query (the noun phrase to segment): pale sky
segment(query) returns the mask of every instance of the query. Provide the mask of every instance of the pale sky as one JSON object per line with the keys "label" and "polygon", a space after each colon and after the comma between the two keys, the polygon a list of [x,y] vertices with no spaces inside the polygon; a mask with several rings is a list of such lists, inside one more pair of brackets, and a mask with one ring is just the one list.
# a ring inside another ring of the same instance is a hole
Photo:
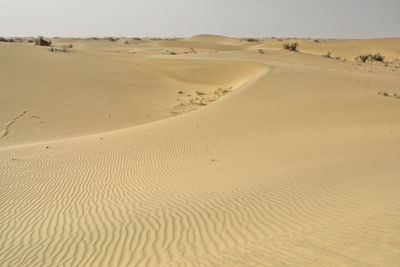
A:
{"label": "pale sky", "polygon": [[309,37],[332,38],[355,38],[400,37],[400,0],[263,0],[80,0],[0,0],[0,36],[35,36],[42,35],[50,37],[58,36],[65,37],[113,36],[140,37],[153,36],[164,37],[184,37],[204,33],[241,37]]}

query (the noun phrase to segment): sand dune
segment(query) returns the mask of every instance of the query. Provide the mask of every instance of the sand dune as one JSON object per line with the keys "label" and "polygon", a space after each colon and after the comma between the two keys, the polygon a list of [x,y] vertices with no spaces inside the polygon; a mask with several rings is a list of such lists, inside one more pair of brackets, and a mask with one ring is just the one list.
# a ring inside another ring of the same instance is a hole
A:
{"label": "sand dune", "polygon": [[290,39],[286,40],[282,39],[273,39],[265,41],[259,46],[260,48],[282,49],[282,43],[287,42],[299,42],[302,52],[310,54],[321,55],[325,55],[330,51],[334,57],[339,57],[353,62],[358,55],[368,54],[383,53],[388,61],[392,61],[400,58],[400,49],[398,45],[400,41],[399,38],[387,38],[385,39],[355,40],[334,40],[312,39]]}
{"label": "sand dune", "polygon": [[[206,92],[220,88],[237,88],[259,72],[263,65],[251,63],[238,63],[233,65],[231,61],[200,61],[196,59],[179,60],[164,58],[126,58],[110,53],[104,55],[84,50],[74,51],[67,55],[49,53],[48,49],[21,45],[8,45],[0,47],[0,52],[4,60],[0,64],[0,76],[3,83],[2,94],[6,96],[0,100],[2,112],[0,124],[5,125],[24,111],[24,117],[13,125],[12,133],[0,141],[7,144],[76,136],[128,127],[170,117],[175,106],[181,104],[180,98],[189,100],[196,96],[196,91]],[[184,96],[177,92],[185,92]]]}
{"label": "sand dune", "polygon": [[[376,62],[371,72],[370,64],[326,59],[315,52],[291,53],[273,47],[274,40],[251,44],[238,40],[242,47],[235,50],[225,49],[227,40],[223,37],[201,36],[192,40],[162,41],[180,43],[182,51],[189,51],[192,42],[209,43],[207,48],[220,48],[216,54],[207,49],[173,55],[164,52],[172,47],[161,47],[159,41],[143,41],[135,45],[99,40],[56,40],[57,45],[71,42],[74,46],[70,53],[51,53],[48,49],[27,44],[0,44],[0,78],[1,82],[0,115],[0,266],[396,266],[400,261],[400,196],[399,192],[400,152],[400,86],[399,69]],[[350,55],[367,42],[382,47],[378,53],[397,56],[392,44],[400,39],[383,40],[331,42],[331,46]],[[302,40],[300,51],[307,50],[306,40]],[[266,49],[263,55],[257,49]]]}

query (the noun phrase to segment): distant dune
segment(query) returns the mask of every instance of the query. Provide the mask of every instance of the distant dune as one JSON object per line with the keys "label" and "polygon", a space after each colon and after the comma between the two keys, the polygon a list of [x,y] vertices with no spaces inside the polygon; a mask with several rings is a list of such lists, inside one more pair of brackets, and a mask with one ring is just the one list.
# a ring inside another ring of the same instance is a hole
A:
{"label": "distant dune", "polygon": [[[241,39],[210,35],[199,35],[187,39],[161,40],[148,38],[52,39],[54,50],[29,43],[0,43],[0,266],[398,266],[400,259],[400,38],[364,40],[284,39]],[[356,56],[379,53],[385,57],[383,62],[359,62]],[[290,52],[282,48],[283,43],[298,42],[300,52]]]}

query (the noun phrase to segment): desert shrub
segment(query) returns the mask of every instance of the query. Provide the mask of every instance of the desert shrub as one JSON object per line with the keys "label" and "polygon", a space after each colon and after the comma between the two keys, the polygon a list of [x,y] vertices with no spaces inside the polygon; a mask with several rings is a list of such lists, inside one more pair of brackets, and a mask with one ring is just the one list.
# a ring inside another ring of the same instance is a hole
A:
{"label": "desert shrub", "polygon": [[107,37],[104,39],[111,41],[111,42],[115,42],[119,40],[121,38]]}
{"label": "desert shrub", "polygon": [[294,52],[298,52],[299,51],[298,49],[299,45],[296,41],[295,43],[287,43],[283,44],[283,48],[290,51]]}
{"label": "desert shrub", "polygon": [[41,36],[39,36],[39,37],[35,39],[35,44],[39,46],[51,46],[52,43],[51,40],[47,40],[45,39]]}
{"label": "desert shrub", "polygon": [[246,41],[249,42],[259,42],[260,40],[256,38],[247,38]]}
{"label": "desert shrub", "polygon": [[66,53],[70,52],[70,50],[72,47],[72,45],[65,45],[61,48],[58,48],[52,47],[48,50],[51,52],[59,52]]}
{"label": "desert shrub", "polygon": [[367,54],[358,56],[356,59],[357,60],[362,62],[365,63],[369,61],[372,62],[372,61],[383,62],[385,58],[384,56],[380,55],[380,53],[375,53],[377,54]]}
{"label": "desert shrub", "polygon": [[366,63],[369,59],[370,58],[369,55],[361,55],[357,57],[356,60],[358,60],[364,63]]}
{"label": "desert shrub", "polygon": [[383,62],[385,58],[384,56],[380,55],[380,53],[375,54],[371,55],[371,59],[374,61]]}
{"label": "desert shrub", "polygon": [[141,41],[142,39],[137,37],[133,37],[132,39],[137,41]]}
{"label": "desert shrub", "polygon": [[0,37],[0,42],[14,42],[16,41],[12,38],[8,38]]}

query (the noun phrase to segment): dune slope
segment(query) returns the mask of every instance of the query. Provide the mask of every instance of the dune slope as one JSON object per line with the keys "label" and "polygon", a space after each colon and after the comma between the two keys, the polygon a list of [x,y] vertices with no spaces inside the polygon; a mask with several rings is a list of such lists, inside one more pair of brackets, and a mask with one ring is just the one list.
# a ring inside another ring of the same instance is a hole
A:
{"label": "dune slope", "polygon": [[[250,79],[264,68],[261,64],[241,63],[234,64],[230,61],[201,61],[194,59],[177,60],[170,57],[159,58],[123,56],[112,53],[100,53],[96,50],[78,49],[68,53],[50,53],[47,48],[35,47],[18,44],[1,44],[0,49],[0,75],[2,94],[0,101],[0,126],[0,146],[78,136],[130,127],[174,116],[174,108],[184,100],[187,102],[195,96],[197,91],[206,92],[220,88],[236,88]],[[185,91],[185,95],[178,94]]]}

